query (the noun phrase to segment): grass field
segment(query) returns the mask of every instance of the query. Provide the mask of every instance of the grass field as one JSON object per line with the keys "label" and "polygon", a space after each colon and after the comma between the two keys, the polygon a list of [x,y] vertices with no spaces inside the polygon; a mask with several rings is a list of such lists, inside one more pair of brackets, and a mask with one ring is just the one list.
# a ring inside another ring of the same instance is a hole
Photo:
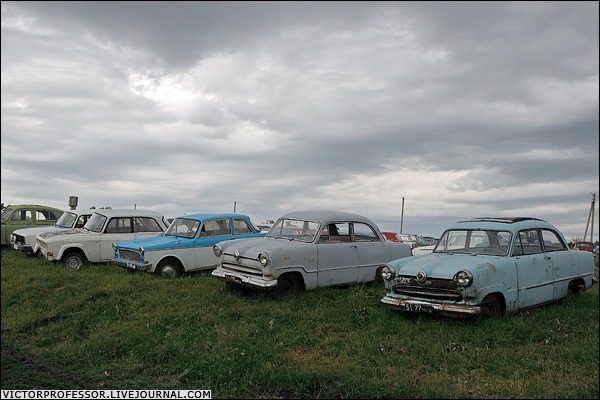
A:
{"label": "grass field", "polygon": [[1,388],[11,389],[210,389],[214,398],[500,398],[599,398],[599,308],[598,285],[577,296],[499,320],[467,322],[423,316],[405,316],[379,303],[383,289],[369,285],[321,289],[278,300],[259,294],[244,294],[226,289],[223,283],[205,272],[168,280],[148,274],[133,274],[110,264],[95,264],[75,273],[45,260],[30,258],[11,249],[3,248],[1,262],[2,355]]}

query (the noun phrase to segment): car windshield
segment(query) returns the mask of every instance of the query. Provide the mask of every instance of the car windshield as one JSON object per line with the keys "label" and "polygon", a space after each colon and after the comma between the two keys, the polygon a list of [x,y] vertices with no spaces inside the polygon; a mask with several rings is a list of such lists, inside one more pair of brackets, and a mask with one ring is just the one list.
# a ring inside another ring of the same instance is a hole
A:
{"label": "car windshield", "polygon": [[315,221],[292,219],[279,219],[266,235],[268,237],[283,238],[291,240],[296,240],[306,242],[312,242],[319,231],[320,223]]}
{"label": "car windshield", "polygon": [[200,225],[200,221],[194,219],[184,218],[176,218],[170,225],[164,235],[167,235],[185,238],[194,238]]}
{"label": "car windshield", "polygon": [[511,237],[511,233],[507,231],[487,230],[474,230],[468,229],[466,230],[450,230],[446,231],[433,251],[435,253],[464,253],[476,255],[479,254],[484,255],[507,256]]}
{"label": "car windshield", "polygon": [[3,219],[7,219],[10,216],[13,211],[13,209],[9,207],[7,207],[2,210],[1,218]]}
{"label": "car windshield", "polygon": [[92,215],[84,226],[83,228],[93,232],[98,232],[99,234],[102,230],[107,219],[107,217],[101,214],[95,213],[92,214]]}
{"label": "car windshield", "polygon": [[77,214],[71,212],[65,211],[62,215],[58,220],[55,225],[61,227],[69,228],[73,227],[78,217]]}

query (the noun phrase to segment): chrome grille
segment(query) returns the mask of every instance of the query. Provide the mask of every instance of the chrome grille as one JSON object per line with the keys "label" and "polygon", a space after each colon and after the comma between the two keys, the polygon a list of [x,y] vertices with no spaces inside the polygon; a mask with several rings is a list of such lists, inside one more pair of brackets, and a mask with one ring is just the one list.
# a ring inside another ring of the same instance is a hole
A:
{"label": "chrome grille", "polygon": [[137,262],[141,262],[143,260],[142,259],[138,251],[129,250],[125,249],[119,249],[118,252],[118,256],[120,259]]}
{"label": "chrome grille", "polygon": [[414,286],[396,285],[394,288],[394,292],[397,294],[422,298],[442,300],[458,300],[462,299],[462,295],[459,291],[447,289],[430,287]]}
{"label": "chrome grille", "polygon": [[259,276],[262,276],[262,270],[259,269],[255,267],[240,264],[236,263],[226,262],[224,262],[220,265],[223,269],[235,271],[247,274]]}

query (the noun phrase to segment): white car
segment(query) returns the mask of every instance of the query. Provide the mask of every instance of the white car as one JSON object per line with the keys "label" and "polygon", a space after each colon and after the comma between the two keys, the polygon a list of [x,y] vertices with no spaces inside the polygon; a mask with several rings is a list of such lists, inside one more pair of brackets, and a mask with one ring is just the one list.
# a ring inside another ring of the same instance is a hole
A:
{"label": "white car", "polygon": [[383,281],[381,274],[382,267],[393,260],[411,256],[410,245],[386,240],[376,224],[366,217],[356,214],[338,211],[316,210],[292,212],[280,217],[265,237],[229,240],[216,244],[213,249],[219,263],[212,275],[224,281],[228,286],[243,287],[268,291],[276,298],[288,293],[296,293],[302,290],[310,290],[320,287],[365,283],[374,281],[382,285]]}
{"label": "white car", "polygon": [[15,250],[22,251],[29,255],[40,255],[39,249],[36,238],[38,234],[46,232],[61,230],[72,228],[82,228],[94,211],[87,209],[85,210],[73,210],[65,211],[55,224],[50,226],[42,226],[18,229],[13,232],[10,239],[11,245]]}
{"label": "white car", "polygon": [[102,262],[110,262],[114,256],[113,243],[117,242],[157,236],[165,231],[168,227],[165,217],[160,213],[154,211],[129,209],[123,210],[99,209],[94,212],[83,228],[77,228],[41,233],[37,235],[37,242],[42,256],[51,261],[59,261],[65,264],[68,269],[79,270],[85,262],[95,263]]}

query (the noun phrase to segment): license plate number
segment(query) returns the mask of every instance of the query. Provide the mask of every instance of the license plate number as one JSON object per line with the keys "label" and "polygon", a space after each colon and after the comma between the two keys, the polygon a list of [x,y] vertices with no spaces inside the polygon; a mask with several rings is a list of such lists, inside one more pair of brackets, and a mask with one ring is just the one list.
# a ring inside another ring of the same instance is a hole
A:
{"label": "license plate number", "polygon": [[433,313],[433,308],[430,306],[426,306],[418,304],[412,304],[408,303],[404,305],[406,311],[411,312],[432,313]]}
{"label": "license plate number", "polygon": [[237,277],[230,275],[225,275],[225,281],[228,282],[233,283],[237,283],[237,284],[241,283],[241,279]]}

